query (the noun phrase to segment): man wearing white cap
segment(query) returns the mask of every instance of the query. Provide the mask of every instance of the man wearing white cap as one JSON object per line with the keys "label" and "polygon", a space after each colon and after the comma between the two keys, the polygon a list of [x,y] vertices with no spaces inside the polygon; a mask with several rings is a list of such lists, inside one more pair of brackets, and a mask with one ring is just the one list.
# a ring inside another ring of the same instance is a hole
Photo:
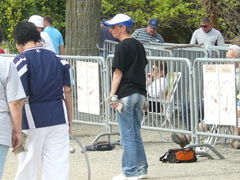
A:
{"label": "man wearing white cap", "polygon": [[[145,103],[146,89],[146,83],[145,67],[148,63],[146,57],[145,50],[142,44],[137,40],[131,37],[131,28],[133,24],[133,20],[128,16],[124,14],[118,14],[111,19],[111,20],[103,22],[106,26],[109,26],[109,30],[115,38],[119,39],[120,41],[116,48],[112,64],[113,77],[110,95],[106,100],[111,106],[115,108],[121,136],[121,145],[123,149],[122,162],[122,172],[120,175],[113,177],[113,180],[135,180],[148,178],[147,171],[148,165],[140,131],[141,128],[142,112]],[[117,101],[111,100],[117,97]]]}
{"label": "man wearing white cap", "polygon": [[161,35],[157,33],[158,25],[158,20],[156,19],[150,19],[148,23],[148,24],[147,28],[141,28],[136,30],[132,35],[132,37],[133,37],[139,41],[144,44],[157,43],[164,43],[164,40],[162,36]]}
{"label": "man wearing white cap", "polygon": [[40,33],[42,39],[41,40],[38,45],[43,47],[44,48],[52,51],[56,53],[51,39],[47,32],[43,32],[43,17],[42,17],[38,15],[32,15],[29,19],[28,21],[34,23],[37,28]]}

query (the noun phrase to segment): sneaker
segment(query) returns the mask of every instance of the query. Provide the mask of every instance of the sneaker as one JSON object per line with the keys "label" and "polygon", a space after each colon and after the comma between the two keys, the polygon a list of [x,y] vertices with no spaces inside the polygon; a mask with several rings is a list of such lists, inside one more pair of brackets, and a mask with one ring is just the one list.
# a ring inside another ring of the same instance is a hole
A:
{"label": "sneaker", "polygon": [[240,149],[240,140],[233,140],[231,144],[232,147],[236,149]]}
{"label": "sneaker", "polygon": [[175,133],[174,132],[171,136],[173,142],[177,144],[179,144],[183,149],[186,145],[190,144],[190,141],[186,135],[181,134],[179,135]]}
{"label": "sneaker", "polygon": [[147,174],[142,174],[144,175],[140,175],[139,178],[140,179],[150,179],[150,176]]}
{"label": "sneaker", "polygon": [[138,176],[130,177],[128,177],[124,176],[122,173],[117,176],[114,176],[112,180],[139,180]]}

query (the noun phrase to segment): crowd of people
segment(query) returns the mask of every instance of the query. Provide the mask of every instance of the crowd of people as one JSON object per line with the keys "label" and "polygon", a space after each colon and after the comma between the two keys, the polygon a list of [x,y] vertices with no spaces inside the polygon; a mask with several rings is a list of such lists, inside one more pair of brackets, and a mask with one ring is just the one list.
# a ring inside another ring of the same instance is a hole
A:
{"label": "crowd of people", "polygon": [[[19,147],[24,145],[22,152],[18,152],[18,168],[15,180],[34,180],[38,179],[41,161],[42,163],[42,180],[67,180],[69,171],[69,134],[72,130],[72,106],[70,77],[69,70],[69,63],[56,55],[64,55],[64,42],[61,33],[52,26],[53,19],[49,16],[42,17],[38,15],[33,15],[26,21],[19,22],[14,29],[14,38],[19,55],[14,58],[13,63],[0,56],[0,169],[0,179],[1,179],[9,147],[12,146],[14,153]],[[112,64],[113,79],[110,93],[108,99],[117,96],[118,101],[110,102],[111,107],[116,108],[116,114],[121,136],[120,143],[123,149],[122,160],[122,172],[112,180],[133,180],[150,178],[148,171],[148,163],[141,135],[141,123],[144,109],[146,105],[146,96],[158,99],[164,98],[168,87],[167,72],[164,62],[153,64],[151,74],[145,75],[145,68],[148,63],[145,50],[143,44],[158,43],[164,43],[163,37],[157,31],[159,24],[158,19],[150,19],[146,27],[132,31],[133,19],[125,14],[117,14],[110,20],[106,17],[101,18],[101,33],[100,56],[103,46],[103,42],[107,39],[119,42],[116,47]],[[220,46],[224,45],[224,40],[220,32],[212,27],[209,18],[205,17],[200,21],[200,28],[193,33],[190,44],[202,44],[210,46],[216,45]],[[173,134],[173,141],[179,144],[183,147],[190,143],[190,139],[183,135]],[[230,47],[226,58],[240,58],[240,47],[235,45]],[[237,139],[231,143],[234,148],[240,149],[240,143]],[[155,112],[160,112],[160,105],[155,104],[150,108]],[[21,145],[21,136],[26,135],[26,141]],[[236,126],[233,134],[240,135]],[[0,29],[0,45],[2,41],[2,33]],[[124,106],[119,110],[119,104]],[[0,53],[5,52],[0,48]]]}

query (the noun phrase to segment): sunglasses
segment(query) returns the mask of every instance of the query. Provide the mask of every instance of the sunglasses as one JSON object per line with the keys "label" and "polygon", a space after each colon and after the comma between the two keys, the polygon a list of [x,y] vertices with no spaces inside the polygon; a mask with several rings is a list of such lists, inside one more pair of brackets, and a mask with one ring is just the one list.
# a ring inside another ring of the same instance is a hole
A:
{"label": "sunglasses", "polygon": [[207,26],[209,25],[200,25],[200,27],[205,28],[209,27]]}
{"label": "sunglasses", "polygon": [[120,24],[118,24],[116,25],[107,26],[110,28],[108,29],[113,29],[118,26],[121,27],[123,26]]}

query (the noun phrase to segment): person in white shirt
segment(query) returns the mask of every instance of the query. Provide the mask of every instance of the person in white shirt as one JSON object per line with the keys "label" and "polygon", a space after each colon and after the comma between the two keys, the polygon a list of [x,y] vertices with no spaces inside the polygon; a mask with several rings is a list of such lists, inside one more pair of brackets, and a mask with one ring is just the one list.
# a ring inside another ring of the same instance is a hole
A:
{"label": "person in white shirt", "polygon": [[29,19],[28,21],[34,23],[37,28],[40,33],[42,39],[41,40],[38,44],[38,46],[42,46],[45,50],[46,49],[53,51],[55,54],[56,52],[51,39],[47,32],[44,32],[43,29],[44,28],[43,23],[43,17],[42,17],[38,15],[32,15]]}
{"label": "person in white shirt", "polygon": [[224,43],[224,39],[222,35],[219,31],[212,27],[211,22],[210,24],[210,19],[207,17],[203,17],[200,23],[200,28],[194,31],[194,32],[191,39],[190,44],[203,44],[206,46],[222,46],[226,43]]}
{"label": "person in white shirt", "polygon": [[166,68],[166,64],[165,64],[162,62],[156,61],[154,65],[152,67],[152,72],[148,74],[147,83],[147,92],[149,96],[150,97],[154,99],[156,101],[149,102],[149,111],[158,112],[160,112],[160,102],[157,102],[157,105],[156,102],[157,100],[165,98],[168,85],[168,83],[165,76],[167,72]]}

